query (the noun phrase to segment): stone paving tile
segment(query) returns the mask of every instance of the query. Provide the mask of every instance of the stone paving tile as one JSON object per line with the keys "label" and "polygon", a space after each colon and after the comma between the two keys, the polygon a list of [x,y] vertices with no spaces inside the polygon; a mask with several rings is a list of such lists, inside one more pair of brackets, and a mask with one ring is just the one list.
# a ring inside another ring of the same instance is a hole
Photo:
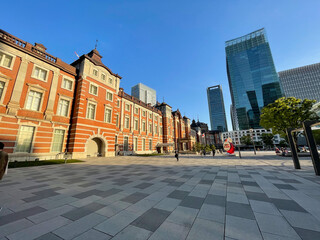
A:
{"label": "stone paving tile", "polygon": [[176,190],[172,192],[166,197],[171,198],[177,199],[181,200],[185,198],[185,197],[190,193],[186,191]]}
{"label": "stone paving tile", "polygon": [[135,188],[144,189],[149,187],[153,185],[154,184],[148,183],[142,183],[140,184],[135,186]]}
{"label": "stone paving tile", "polygon": [[216,205],[223,207],[225,207],[226,203],[226,198],[225,196],[221,196],[217,195],[208,194],[205,199],[204,202],[205,204]]}
{"label": "stone paving tile", "polygon": [[320,232],[316,231],[309,230],[305,229],[298,228],[294,228],[295,230],[303,240],[311,240],[320,239]]}
{"label": "stone paving tile", "polygon": [[316,231],[320,233],[320,221],[319,221],[313,216],[309,213],[301,212],[290,211],[284,210],[280,210],[283,215],[287,220],[290,224],[292,226],[296,228],[300,228],[309,230]]}
{"label": "stone paving tile", "polygon": [[223,240],[224,238],[224,225],[220,223],[197,218],[194,223],[186,239],[189,240],[209,239],[216,240]]}
{"label": "stone paving tile", "polygon": [[178,206],[168,217],[166,221],[167,221],[185,226],[189,228],[191,227],[199,211],[198,209],[189,208],[185,207]]}
{"label": "stone paving tile", "polygon": [[112,236],[114,236],[123,229],[127,226],[133,221],[137,218],[137,215],[132,212],[124,210],[113,216],[105,221],[101,223],[95,227],[94,228],[99,231],[103,232]]}
{"label": "stone paving tile", "polygon": [[233,239],[242,240],[261,240],[263,239],[257,224],[256,221],[248,219],[231,216],[227,215],[226,217],[225,236]]}
{"label": "stone paving tile", "polygon": [[275,205],[269,202],[259,201],[254,200],[250,200],[250,204],[252,209],[254,212],[270,214],[275,215],[281,216],[281,214],[277,208],[276,209]]}
{"label": "stone paving tile", "polygon": [[192,208],[199,209],[201,208],[202,204],[203,204],[204,198],[196,197],[192,196],[188,196],[184,198],[179,205],[179,206]]}
{"label": "stone paving tile", "polygon": [[231,202],[227,202],[226,209],[226,214],[232,216],[254,220],[255,220],[255,218],[252,210],[250,206],[250,205],[239,203]]}
{"label": "stone paving tile", "polygon": [[292,200],[276,199],[272,198],[271,201],[278,209],[293,211],[305,212],[307,211],[298,204],[294,201]]}
{"label": "stone paving tile", "polygon": [[137,192],[138,193],[134,193],[120,200],[126,202],[133,204],[139,201],[148,196],[148,194],[141,193]]}
{"label": "stone paving tile", "polygon": [[225,223],[225,216],[226,212],[225,207],[222,207],[217,205],[213,205],[203,204],[201,208],[197,217],[199,218],[222,223]]}
{"label": "stone paving tile", "polygon": [[91,203],[87,205],[80,208],[77,208],[65,213],[66,214],[62,214],[62,216],[69,219],[74,221],[84,217],[85,216],[89,215],[89,214],[94,212],[106,206],[98,203]]}
{"label": "stone paving tile", "polygon": [[112,238],[112,237],[99,231],[92,229],[90,229],[90,230],[82,234],[75,238],[72,239],[74,240],[108,240]]}
{"label": "stone paving tile", "polygon": [[166,198],[162,199],[159,203],[154,206],[154,208],[162,209],[163,210],[170,211],[170,212],[172,211],[180,204],[181,200],[177,199],[169,198]]}
{"label": "stone paving tile", "polygon": [[35,239],[36,240],[59,240],[63,239],[61,238],[56,235],[52,233],[48,233],[43,235],[42,236]]}
{"label": "stone paving tile", "polygon": [[254,213],[260,229],[261,231],[287,237],[291,237],[293,239],[297,239],[301,238],[298,235],[285,219],[281,216],[272,215],[260,213]]}
{"label": "stone paving tile", "polygon": [[47,211],[43,208],[39,207],[34,207],[32,208],[31,208],[21,211],[9,214],[5,216],[0,217],[0,226],[2,226],[9,223],[25,218],[30,216],[35,215],[39,213]]}
{"label": "stone paving tile", "polygon": [[4,237],[11,234],[22,230],[29,227],[33,226],[34,224],[30,221],[26,219],[22,219],[2,226],[0,228],[0,240],[3,236]]}
{"label": "stone paving tile", "polygon": [[62,227],[52,232],[55,234],[60,237],[64,239],[72,239],[78,236],[92,228],[102,222],[106,220],[107,218],[101,215],[94,213],[93,213]]}
{"label": "stone paving tile", "polygon": [[34,239],[39,237],[63,226],[71,222],[71,221],[67,219],[60,216],[57,217],[49,220],[33,226],[7,236],[8,240],[29,240]]}
{"label": "stone paving tile", "polygon": [[29,187],[19,188],[24,191],[31,190],[35,189],[50,186],[47,184],[37,184],[39,185],[34,185]]}
{"label": "stone paving tile", "polygon": [[124,229],[120,232],[114,237],[113,236],[112,240],[126,240],[130,239],[131,240],[144,240],[149,238],[152,233],[152,232],[149,231],[141,228],[130,225]]}
{"label": "stone paving tile", "polygon": [[59,216],[74,209],[76,209],[75,208],[69,205],[64,205],[64,206],[56,208],[57,209],[52,209],[48,211],[44,212],[28,217],[29,220],[36,224]]}
{"label": "stone paving tile", "polygon": [[187,236],[189,232],[190,228],[187,227],[182,225],[166,221],[150,236],[149,240],[169,240],[167,239],[174,240],[178,240],[185,239]]}
{"label": "stone paving tile", "polygon": [[131,225],[148,230],[149,231],[154,232],[164,221],[170,214],[170,212],[168,211],[163,210],[154,208],[152,208],[146,212],[134,221]]}

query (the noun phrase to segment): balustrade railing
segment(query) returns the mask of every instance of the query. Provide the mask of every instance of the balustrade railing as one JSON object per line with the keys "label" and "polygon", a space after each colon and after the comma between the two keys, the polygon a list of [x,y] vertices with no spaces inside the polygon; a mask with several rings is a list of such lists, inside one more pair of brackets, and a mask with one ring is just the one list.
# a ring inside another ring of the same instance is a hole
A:
{"label": "balustrade railing", "polygon": [[0,38],[1,38],[16,45],[20,47],[25,48],[26,44],[26,42],[18,38],[17,38],[10,34],[2,30],[0,30]]}

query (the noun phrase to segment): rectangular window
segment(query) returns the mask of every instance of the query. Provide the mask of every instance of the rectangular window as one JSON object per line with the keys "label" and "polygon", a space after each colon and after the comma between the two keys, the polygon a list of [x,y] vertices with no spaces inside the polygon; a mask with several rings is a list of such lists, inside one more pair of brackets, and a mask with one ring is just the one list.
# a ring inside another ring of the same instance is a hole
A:
{"label": "rectangular window", "polygon": [[142,131],[145,132],[145,122],[142,122]]}
{"label": "rectangular window", "polygon": [[104,82],[106,79],[106,75],[102,73],[101,76],[101,78]]}
{"label": "rectangular window", "polygon": [[119,115],[116,115],[116,125],[118,128],[119,122]]}
{"label": "rectangular window", "polygon": [[130,104],[125,104],[125,110],[128,111],[130,110],[129,105]]}
{"label": "rectangular window", "polygon": [[129,146],[128,138],[126,135],[124,138],[124,151],[128,151],[128,144]]}
{"label": "rectangular window", "polygon": [[113,94],[111,92],[107,92],[106,96],[107,100],[112,101],[113,99]]}
{"label": "rectangular window", "polygon": [[134,138],[134,151],[137,151],[138,143],[138,138]]}
{"label": "rectangular window", "polygon": [[5,67],[10,68],[12,63],[13,57],[2,52],[0,52],[0,66],[1,66]]}
{"label": "rectangular window", "polygon": [[59,103],[57,111],[57,115],[63,116],[67,117],[68,115],[69,105],[69,101],[64,99],[61,99],[60,98]]}
{"label": "rectangular window", "polygon": [[146,114],[146,111],[143,111],[143,115],[145,118]]}
{"label": "rectangular window", "polygon": [[138,120],[135,120],[134,125],[134,130],[138,130]]}
{"label": "rectangular window", "polygon": [[112,78],[109,78],[109,84],[111,84],[112,86],[113,82]]}
{"label": "rectangular window", "polygon": [[156,124],[155,126],[155,134],[159,133],[158,132],[158,129]]}
{"label": "rectangular window", "polygon": [[52,146],[52,151],[55,152],[62,152],[63,143],[65,132],[64,130],[56,129],[54,132],[54,136]]}
{"label": "rectangular window", "polygon": [[129,128],[129,118],[127,116],[125,119],[125,125],[124,123],[125,127],[124,125],[125,128]]}
{"label": "rectangular window", "polygon": [[111,116],[112,112],[111,109],[106,108],[105,111],[105,122],[110,123],[111,123]]}
{"label": "rectangular window", "polygon": [[94,69],[93,70],[93,74],[94,76],[98,76],[98,70]]}
{"label": "rectangular window", "polygon": [[145,151],[146,149],[146,143],[145,139],[142,139],[142,150]]}
{"label": "rectangular window", "polygon": [[162,135],[163,133],[163,129],[161,125],[160,128],[159,134]]}
{"label": "rectangular window", "polygon": [[62,88],[69,90],[72,90],[72,86],[73,82],[70,80],[65,78],[63,79]]}
{"label": "rectangular window", "polygon": [[98,93],[98,86],[91,84],[90,83],[89,92],[90,94],[97,95]]}
{"label": "rectangular window", "polygon": [[91,103],[88,103],[87,110],[87,118],[90,119],[94,120],[95,118],[96,105]]}
{"label": "rectangular window", "polygon": [[135,108],[135,114],[138,114],[139,111],[138,108]]}
{"label": "rectangular window", "polygon": [[152,150],[152,139],[149,139],[149,150]]}
{"label": "rectangular window", "polygon": [[149,132],[152,133],[152,124],[149,124]]}
{"label": "rectangular window", "polygon": [[117,100],[117,107],[120,107],[120,100]]}
{"label": "rectangular window", "polygon": [[0,82],[0,100],[2,99],[3,91],[4,93],[5,82],[1,81]]}
{"label": "rectangular window", "polygon": [[152,117],[152,113],[150,113],[149,116],[150,120]]}
{"label": "rectangular window", "polygon": [[15,152],[30,152],[31,150],[32,143],[35,127],[27,126],[21,126],[18,138],[16,147]]}
{"label": "rectangular window", "polygon": [[116,134],[115,139],[115,144],[119,143],[118,142],[118,136]]}
{"label": "rectangular window", "polygon": [[41,68],[37,66],[35,66],[33,74],[33,77],[43,81],[46,81],[47,74],[47,70]]}
{"label": "rectangular window", "polygon": [[30,90],[28,96],[27,100],[26,109],[27,109],[35,111],[39,111],[40,107],[40,106],[42,95],[43,94],[32,90]]}

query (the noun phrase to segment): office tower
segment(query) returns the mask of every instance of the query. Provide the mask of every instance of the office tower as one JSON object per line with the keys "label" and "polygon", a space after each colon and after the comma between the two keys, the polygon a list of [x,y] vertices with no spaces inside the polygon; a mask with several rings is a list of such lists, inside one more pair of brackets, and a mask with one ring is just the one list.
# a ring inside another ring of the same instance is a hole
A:
{"label": "office tower", "polygon": [[315,64],[300,67],[279,72],[279,76],[280,80],[283,90],[285,97],[294,97],[302,99],[311,99],[320,102],[320,62]]}
{"label": "office tower", "polygon": [[150,103],[152,106],[156,104],[156,91],[153,89],[141,83],[139,83],[131,88],[131,95],[146,103]]}
{"label": "office tower", "polygon": [[261,128],[259,124],[260,120],[260,113],[262,108],[282,96],[282,92],[279,79],[275,68],[268,40],[267,39],[265,29],[260,29],[244,36],[232,40],[226,41],[225,46],[227,70],[228,77],[234,111],[233,117],[235,118],[236,128],[234,128],[239,130],[253,128]]}
{"label": "office tower", "polygon": [[227,127],[225,111],[223,96],[222,89],[220,85],[215,85],[217,86],[208,87],[207,89],[207,93],[209,112],[210,118],[211,130],[218,130],[222,132],[227,131]]}

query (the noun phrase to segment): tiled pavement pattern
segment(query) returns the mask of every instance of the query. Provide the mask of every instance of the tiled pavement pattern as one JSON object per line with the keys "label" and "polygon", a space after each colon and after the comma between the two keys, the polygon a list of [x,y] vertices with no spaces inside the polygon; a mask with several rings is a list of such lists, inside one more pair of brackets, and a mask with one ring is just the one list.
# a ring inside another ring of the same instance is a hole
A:
{"label": "tiled pavement pattern", "polygon": [[96,240],[105,239],[162,239],[166,240],[185,239],[206,239],[283,240],[296,239],[313,240],[320,239],[320,177],[315,176],[312,168],[311,161],[306,159],[302,161],[302,170],[294,170],[291,159],[278,157],[270,153],[259,152],[257,158],[249,153],[243,153],[243,158],[220,156],[202,158],[198,156],[181,156],[180,162],[176,162],[173,156],[155,157],[127,157],[87,159],[85,163],[15,169],[10,169],[8,174],[0,184],[0,205],[4,207],[0,215],[0,240],[37,239],[48,240],[71,239],[92,239]]}

